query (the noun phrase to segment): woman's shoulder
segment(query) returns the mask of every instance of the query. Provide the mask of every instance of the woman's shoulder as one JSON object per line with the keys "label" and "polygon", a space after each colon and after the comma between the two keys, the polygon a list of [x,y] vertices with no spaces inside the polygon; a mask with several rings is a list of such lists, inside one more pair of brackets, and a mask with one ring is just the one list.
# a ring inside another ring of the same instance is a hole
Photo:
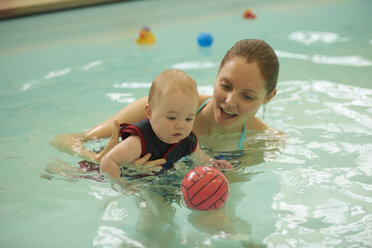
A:
{"label": "woman's shoulder", "polygon": [[265,130],[270,128],[269,126],[260,119],[256,117],[253,117],[252,119],[246,122],[246,130]]}
{"label": "woman's shoulder", "polygon": [[285,134],[279,130],[275,129],[271,127],[265,123],[260,119],[256,117],[254,117],[251,121],[246,123],[246,130],[250,130],[267,131],[271,131],[280,134]]}
{"label": "woman's shoulder", "polygon": [[208,99],[212,97],[210,95],[200,94],[199,97],[199,106]]}

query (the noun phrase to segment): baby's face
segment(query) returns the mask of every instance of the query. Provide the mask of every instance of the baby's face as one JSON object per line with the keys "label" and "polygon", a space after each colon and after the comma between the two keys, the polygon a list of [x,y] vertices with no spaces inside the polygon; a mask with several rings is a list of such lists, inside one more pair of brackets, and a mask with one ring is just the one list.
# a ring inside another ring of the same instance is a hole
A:
{"label": "baby's face", "polygon": [[169,94],[156,102],[156,106],[152,106],[152,110],[149,118],[153,129],[158,138],[164,142],[170,144],[174,144],[185,138],[190,134],[192,130],[198,104],[198,100],[197,95],[193,94],[187,94],[180,91],[176,91]]}

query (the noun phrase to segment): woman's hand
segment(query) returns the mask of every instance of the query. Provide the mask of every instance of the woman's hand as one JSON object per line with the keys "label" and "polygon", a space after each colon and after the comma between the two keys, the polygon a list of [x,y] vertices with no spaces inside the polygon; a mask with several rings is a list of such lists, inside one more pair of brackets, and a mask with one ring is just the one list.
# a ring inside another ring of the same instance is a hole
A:
{"label": "woman's hand", "polygon": [[220,169],[224,170],[227,170],[234,169],[233,165],[231,165],[228,161],[224,160],[215,160],[213,161],[212,162],[212,166],[217,169],[222,170]]}
{"label": "woman's hand", "polygon": [[99,161],[101,160],[104,155],[119,143],[120,127],[120,126],[117,120],[114,120],[113,125],[113,129],[111,137],[108,143],[104,149],[97,155],[96,160]]}
{"label": "woman's hand", "polygon": [[87,140],[84,133],[79,133],[75,134],[71,133],[72,134],[62,134],[55,137],[50,143],[50,144],[58,150],[72,155],[77,155],[86,160],[92,162],[96,163],[97,161],[97,154],[91,151],[90,151],[84,147],[84,142]]}

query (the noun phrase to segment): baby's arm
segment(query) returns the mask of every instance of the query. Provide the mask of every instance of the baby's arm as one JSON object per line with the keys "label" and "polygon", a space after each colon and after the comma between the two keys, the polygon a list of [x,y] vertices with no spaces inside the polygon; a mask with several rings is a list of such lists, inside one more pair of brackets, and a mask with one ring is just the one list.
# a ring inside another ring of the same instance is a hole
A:
{"label": "baby's arm", "polygon": [[100,170],[102,173],[106,173],[113,178],[117,178],[120,177],[120,166],[132,163],[136,159],[140,157],[141,153],[141,142],[139,136],[130,136],[118,144],[104,155],[101,161],[100,166]]}
{"label": "baby's arm", "polygon": [[234,168],[228,161],[224,160],[216,160],[212,158],[208,155],[203,152],[200,148],[199,144],[197,144],[197,146],[195,150],[190,157],[193,161],[202,165],[207,164],[212,164],[213,167],[221,170],[222,169],[234,169]]}

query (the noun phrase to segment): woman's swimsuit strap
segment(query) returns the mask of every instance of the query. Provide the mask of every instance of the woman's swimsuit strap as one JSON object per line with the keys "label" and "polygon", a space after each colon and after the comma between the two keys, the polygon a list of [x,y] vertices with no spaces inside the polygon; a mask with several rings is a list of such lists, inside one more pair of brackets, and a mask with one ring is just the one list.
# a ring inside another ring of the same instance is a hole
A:
{"label": "woman's swimsuit strap", "polygon": [[197,114],[202,110],[207,103],[211,98],[209,98],[205,100],[200,106],[197,110],[196,113]]}
{"label": "woman's swimsuit strap", "polygon": [[238,150],[242,150],[243,148],[243,143],[245,139],[246,123],[246,121],[243,126],[243,128],[240,139],[238,143]]}
{"label": "woman's swimsuit strap", "polygon": [[[238,150],[242,150],[243,148],[242,144],[243,144],[245,137],[246,122],[245,124],[244,122],[243,128],[240,139],[238,143]],[[197,115],[200,112],[211,98],[209,98],[205,100],[197,110],[196,113]]]}

